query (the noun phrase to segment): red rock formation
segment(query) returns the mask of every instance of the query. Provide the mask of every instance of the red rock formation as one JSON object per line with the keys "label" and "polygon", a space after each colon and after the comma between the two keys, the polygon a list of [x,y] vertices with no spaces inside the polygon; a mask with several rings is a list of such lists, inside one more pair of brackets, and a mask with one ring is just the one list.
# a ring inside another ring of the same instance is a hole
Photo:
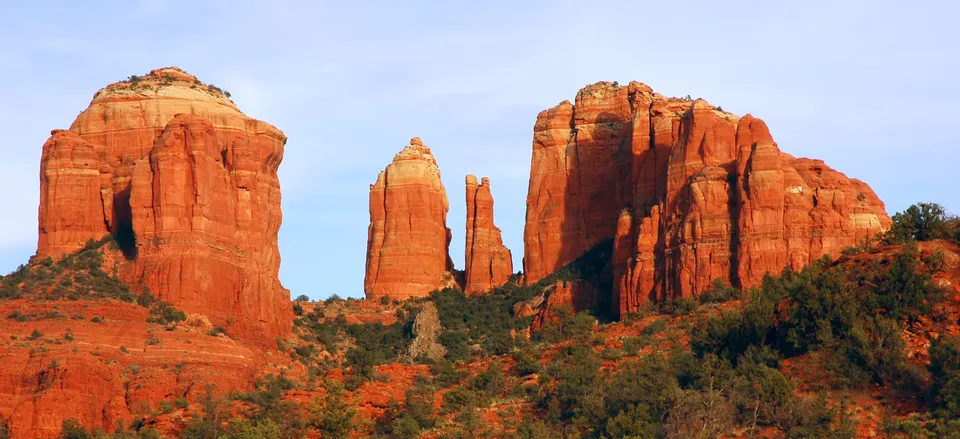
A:
{"label": "red rock formation", "polygon": [[54,130],[43,148],[40,174],[42,193],[39,210],[40,224],[37,257],[57,256],[79,250],[88,239],[102,237],[108,233],[101,200],[101,187],[100,162],[94,146],[72,131]]}
{"label": "red rock formation", "polygon": [[598,294],[596,290],[591,284],[580,281],[560,281],[546,288],[546,298],[540,305],[531,327],[531,331],[535,332],[540,330],[548,323],[558,321],[563,314],[570,318],[577,313],[596,307]]}
{"label": "red rock formation", "polygon": [[825,254],[839,256],[840,251],[888,228],[890,221],[881,202],[867,185],[831,169],[818,160],[798,159],[780,152],[763,122],[748,115],[741,119],[701,100],[666,98],[635,82],[625,86],[601,82],[580,90],[575,107],[566,101],[540,114],[534,129],[533,154],[524,241],[524,269],[527,282],[536,282],[603,241],[613,240],[613,312],[632,313],[648,302],[699,294],[716,278],[740,286],[755,285],[767,271],[777,273],[787,264],[797,269]]}
{"label": "red rock formation", "polygon": [[[187,397],[195,413],[208,384],[213,385],[217,393],[246,390],[263,365],[263,353],[254,347],[246,346],[230,338],[209,336],[198,328],[190,328],[183,324],[175,332],[147,323],[150,311],[140,306],[114,301],[59,301],[56,310],[67,315],[81,315],[86,319],[50,319],[22,322],[6,319],[0,327],[0,335],[4,340],[19,339],[23,342],[0,344],[0,418],[8,423],[13,439],[45,438],[56,437],[64,420],[76,417],[86,428],[112,431],[120,421],[129,426],[135,418],[157,413],[161,400],[171,405],[177,397]],[[6,315],[14,311],[24,314],[51,312],[51,302],[24,300],[0,301],[0,313]],[[44,334],[42,339],[32,340],[27,338],[34,329]],[[101,324],[89,321],[94,316],[103,318]],[[175,432],[163,431],[169,438]],[[178,408],[174,415],[185,412]]]}
{"label": "red rock formation", "polygon": [[446,217],[449,207],[447,196],[440,178],[440,172],[433,153],[415,136],[410,142],[378,176],[376,183],[370,186],[370,219],[364,287],[367,298],[389,297],[399,299],[422,297],[443,286],[453,267],[448,248],[452,235],[446,224]]}
{"label": "red rock formation", "polygon": [[484,176],[479,185],[475,176],[469,174],[466,178],[466,205],[467,209],[465,259],[465,290],[467,294],[480,293],[505,284],[513,273],[512,258],[510,251],[503,244],[500,229],[494,225],[494,211],[489,179]]}
{"label": "red rock formation", "polygon": [[122,278],[130,284],[148,286],[158,297],[191,312],[205,312],[218,326],[233,322],[237,327],[234,333],[255,333],[272,336],[289,333],[292,319],[288,293],[278,281],[279,259],[277,236],[281,220],[279,180],[276,173],[287,137],[271,125],[246,117],[221,91],[176,68],[166,68],[107,87],[96,94],[89,107],[78,116],[69,131],[55,132],[44,148],[41,170],[38,256],[60,256],[81,246],[89,239],[99,239],[112,232],[128,260],[119,267]]}

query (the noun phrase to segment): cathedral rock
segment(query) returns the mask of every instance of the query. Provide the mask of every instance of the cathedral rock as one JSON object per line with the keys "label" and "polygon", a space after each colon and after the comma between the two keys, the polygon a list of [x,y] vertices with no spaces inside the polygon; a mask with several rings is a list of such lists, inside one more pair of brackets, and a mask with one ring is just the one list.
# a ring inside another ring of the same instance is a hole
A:
{"label": "cathedral rock", "polygon": [[201,313],[236,334],[281,335],[289,333],[292,319],[288,292],[278,280],[280,259],[277,236],[281,222],[279,168],[287,136],[270,124],[245,116],[224,92],[173,66],[111,85],[97,92],[88,108],[77,117],[69,130],[55,130],[43,148],[40,179],[39,236],[37,257],[57,257],[83,247],[86,241],[113,235],[123,255],[118,268],[121,279],[132,285],[148,287],[158,297],[189,312]]}
{"label": "cathedral rock", "polygon": [[780,151],[763,122],[749,115],[740,118],[702,100],[667,98],[634,81],[625,87],[603,81],[580,90],[573,105],[567,101],[540,113],[535,124],[524,240],[524,268],[526,283],[536,282],[600,244],[612,240],[613,313],[621,314],[635,311],[648,302],[698,295],[717,278],[738,287],[758,284],[765,272],[778,273],[787,265],[797,269],[826,254],[837,257],[844,247],[855,245],[889,228],[890,220],[881,201],[864,182],[848,178],[818,160],[796,158]]}
{"label": "cathedral rock", "polygon": [[370,186],[370,215],[364,287],[367,298],[389,297],[401,300],[425,296],[451,282],[453,265],[449,255],[449,246],[452,235],[445,222],[449,207],[447,195],[441,180],[438,165],[429,147],[425,146],[419,138],[415,137],[410,142],[377,177],[376,183]]}
{"label": "cathedral rock", "polygon": [[503,244],[500,229],[494,225],[494,211],[489,179],[484,176],[479,184],[475,176],[469,174],[466,178],[466,207],[465,278],[464,290],[467,294],[482,293],[507,283],[513,273],[512,257],[510,251]]}

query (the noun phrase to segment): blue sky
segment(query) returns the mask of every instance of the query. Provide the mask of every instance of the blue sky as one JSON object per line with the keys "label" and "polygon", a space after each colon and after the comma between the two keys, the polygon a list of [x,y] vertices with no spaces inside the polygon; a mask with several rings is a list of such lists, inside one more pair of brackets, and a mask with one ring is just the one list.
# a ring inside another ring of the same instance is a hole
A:
{"label": "blue sky", "polygon": [[701,97],[736,114],[750,113],[766,121],[781,149],[794,155],[821,158],[835,168],[871,184],[892,213],[920,200],[936,201],[960,213],[957,167],[960,162],[958,55],[960,6],[947,1],[886,1],[726,2],[607,2],[598,7],[582,1],[397,2],[189,1],[89,1],[3,2],[0,6],[0,218],[0,272],[9,272],[35,252],[40,148],[53,128],[67,128],[97,90],[112,81],[172,64],[226,89],[246,114],[272,123],[289,135],[281,174],[284,220],[280,233],[281,279],[294,295],[361,297],[368,218],[368,186],[410,137],[419,136],[436,154],[452,206],[447,221],[455,233],[451,253],[458,268],[463,266],[464,175],[490,176],[498,224],[519,268],[533,123],[538,112],[573,96],[580,87],[598,81],[643,81],[664,95]]}

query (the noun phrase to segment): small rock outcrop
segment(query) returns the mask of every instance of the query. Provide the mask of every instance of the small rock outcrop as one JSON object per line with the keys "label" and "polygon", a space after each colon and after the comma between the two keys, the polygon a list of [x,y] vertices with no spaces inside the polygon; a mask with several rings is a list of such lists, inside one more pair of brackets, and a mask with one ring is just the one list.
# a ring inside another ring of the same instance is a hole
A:
{"label": "small rock outcrop", "polygon": [[440,177],[440,171],[431,150],[415,136],[378,176],[376,183],[370,186],[370,215],[364,288],[368,300],[386,296],[401,300],[425,296],[442,286],[445,280],[454,267],[448,253],[452,234],[445,222],[449,207],[447,195]]}
{"label": "small rock outcrop", "polygon": [[524,270],[526,283],[535,283],[601,243],[614,240],[612,310],[616,315],[635,311],[647,302],[700,294],[716,278],[737,286],[755,285],[766,272],[778,273],[787,265],[797,269],[826,254],[838,256],[844,247],[855,245],[889,227],[890,221],[882,203],[866,183],[848,178],[817,160],[796,158],[781,152],[763,122],[747,114],[742,119],[702,100],[667,98],[636,81],[624,86],[601,81],[579,91],[574,105],[567,101],[539,114],[535,125],[524,239]]}
{"label": "small rock outcrop", "polygon": [[438,338],[442,330],[440,323],[438,312],[433,302],[426,301],[414,320],[412,330],[414,337],[409,350],[410,357],[415,359],[421,357],[425,357],[435,361],[442,360],[446,353],[445,347],[438,342]]}
{"label": "small rock outcrop", "polygon": [[281,221],[279,181],[277,175],[286,138],[277,128],[244,115],[225,93],[174,67],[155,70],[142,77],[135,76],[100,90],[68,130],[56,130],[44,146],[40,179],[39,237],[36,257],[57,257],[81,248],[90,239],[98,240],[112,233],[124,256],[118,270],[122,279],[131,285],[147,287],[160,298],[189,312],[204,313],[220,326],[232,323],[231,333],[270,337],[290,333],[292,318],[288,292],[278,280],[280,259],[277,238]]}
{"label": "small rock outcrop", "polygon": [[547,287],[545,291],[545,299],[539,299],[531,304],[536,311],[531,327],[531,331],[535,332],[539,331],[548,324],[563,319],[570,319],[577,313],[596,308],[598,300],[598,293],[594,285],[587,282],[576,280],[578,281],[559,281]]}
{"label": "small rock outcrop", "polygon": [[466,204],[467,216],[466,220],[465,267],[465,282],[464,291],[468,294],[482,293],[507,283],[513,273],[512,257],[510,250],[503,245],[500,228],[495,227],[493,201],[489,179],[485,177],[478,183],[477,178],[469,174],[466,178]]}

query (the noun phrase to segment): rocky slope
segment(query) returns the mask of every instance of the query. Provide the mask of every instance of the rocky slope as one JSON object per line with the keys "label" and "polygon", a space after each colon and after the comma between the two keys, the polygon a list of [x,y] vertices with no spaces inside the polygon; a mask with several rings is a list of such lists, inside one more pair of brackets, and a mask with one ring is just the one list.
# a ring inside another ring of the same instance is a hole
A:
{"label": "rocky slope", "polygon": [[429,147],[425,146],[419,138],[415,137],[410,142],[377,177],[376,183],[370,186],[370,216],[364,288],[367,298],[374,299],[386,296],[397,299],[405,299],[425,296],[442,286],[454,266],[449,256],[449,245],[452,235],[445,222],[449,206],[446,192],[440,178],[440,171]]}
{"label": "rocky slope", "polygon": [[[262,369],[269,354],[225,336],[213,336],[206,334],[213,327],[200,316],[191,317],[192,326],[182,322],[178,331],[167,330],[161,325],[147,323],[150,311],[137,305],[113,301],[38,302],[33,300],[0,301],[0,314],[7,316],[14,313],[27,319],[4,319],[0,328],[0,414],[14,433],[13,438],[55,437],[59,433],[62,421],[74,417],[90,428],[112,431],[120,420],[128,426],[135,418],[158,413],[162,404],[172,407],[178,398],[183,398],[196,410],[195,401],[205,393],[208,383],[219,393],[246,389]],[[175,410],[181,414],[187,406]]]}
{"label": "rocky slope", "polygon": [[488,178],[482,178],[479,184],[475,176],[469,174],[466,178],[466,206],[467,210],[465,256],[465,282],[464,291],[469,294],[484,292],[507,283],[513,273],[512,256],[508,248],[503,245],[500,229],[495,226],[494,221],[493,197],[490,191],[490,182]]}
{"label": "rocky slope", "polygon": [[161,69],[108,86],[97,93],[87,109],[80,113],[69,130],[55,130],[43,148],[37,258],[58,257],[82,247],[89,240],[112,234],[120,244],[127,261],[119,266],[120,275],[129,284],[147,287],[159,297],[189,311],[207,314],[219,325],[235,324],[235,332],[268,337],[290,332],[289,292],[278,282],[279,258],[277,234],[281,222],[279,181],[276,174],[287,137],[273,126],[245,116],[218,87],[207,85],[176,67]]}
{"label": "rocky slope", "polygon": [[626,86],[603,82],[580,89],[574,105],[566,101],[539,114],[535,127],[524,239],[524,270],[527,283],[535,283],[604,241],[614,240],[612,312],[621,314],[636,311],[646,303],[700,294],[716,278],[736,286],[752,286],[767,272],[778,273],[786,264],[798,268],[826,254],[837,256],[844,247],[855,245],[889,227],[890,221],[882,203],[865,183],[847,177],[817,160],[796,158],[781,152],[762,121],[749,115],[739,118],[702,100],[667,98],[634,81]]}

